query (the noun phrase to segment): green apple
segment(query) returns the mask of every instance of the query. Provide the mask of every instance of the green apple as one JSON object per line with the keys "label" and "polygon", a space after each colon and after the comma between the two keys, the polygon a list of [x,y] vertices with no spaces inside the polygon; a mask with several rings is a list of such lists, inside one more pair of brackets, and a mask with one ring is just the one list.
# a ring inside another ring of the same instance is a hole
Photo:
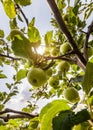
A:
{"label": "green apple", "polygon": [[75,103],[79,101],[80,99],[79,94],[77,90],[78,89],[76,89],[73,87],[69,87],[65,89],[64,88],[63,94],[65,99],[72,103]]}
{"label": "green apple", "polygon": [[59,84],[59,82],[58,77],[54,76],[52,77],[50,77],[48,83],[49,85],[55,89],[57,89]]}
{"label": "green apple", "polygon": [[32,50],[32,46],[28,38],[26,38],[22,32],[17,29],[15,29],[11,31],[10,36],[12,43],[11,47],[15,55],[20,57],[27,58],[32,58],[34,54],[33,54]]}
{"label": "green apple", "polygon": [[45,71],[40,68],[35,68],[33,67],[27,74],[27,78],[30,84],[34,87],[39,87],[43,85],[44,85],[44,82],[45,84],[47,80],[47,76],[45,72],[43,72]]}
{"label": "green apple", "polygon": [[69,52],[70,50],[71,52],[71,46],[66,42],[64,43],[60,46],[60,52],[61,54],[65,54]]}
{"label": "green apple", "polygon": [[67,72],[69,70],[70,64],[66,61],[60,61],[57,66],[58,70],[58,71],[63,72]]}

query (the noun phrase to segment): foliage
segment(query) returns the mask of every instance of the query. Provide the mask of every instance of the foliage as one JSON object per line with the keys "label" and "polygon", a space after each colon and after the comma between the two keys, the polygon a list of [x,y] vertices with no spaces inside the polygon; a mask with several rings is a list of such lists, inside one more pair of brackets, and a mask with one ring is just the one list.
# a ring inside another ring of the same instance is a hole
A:
{"label": "foliage", "polygon": [[[26,16],[23,11],[23,7],[28,9],[28,5],[30,6],[34,3],[30,0],[1,0],[2,5],[5,12],[9,19],[10,31],[6,36],[4,30],[0,29],[0,82],[4,81],[3,87],[5,91],[0,91],[0,130],[37,130],[77,130],[85,129],[92,130],[93,128],[93,79],[93,22],[92,18],[93,10],[93,4],[92,0],[89,1],[85,0],[74,0],[73,2],[69,0],[47,0],[47,4],[48,3],[54,15],[54,17],[51,16],[51,25],[55,28],[52,30],[48,30],[45,35],[41,36],[40,31],[35,25],[36,20],[33,17],[29,22]],[[29,81],[31,97],[27,102],[27,106],[20,111],[13,110],[6,108],[6,103],[11,100],[13,96],[17,96],[19,92],[19,86],[23,87],[24,81],[25,80]],[[36,103],[38,100],[42,100],[42,98],[47,99],[51,99],[51,102],[44,106],[41,110],[39,114],[32,114],[38,108]],[[69,102],[74,100],[75,94],[71,95],[72,91],[68,93],[65,91],[67,100],[64,95],[64,91],[70,88],[76,91],[77,95],[81,99],[74,102]],[[6,68],[9,67],[14,70],[11,82],[8,82],[10,76],[10,72],[8,73],[4,72],[4,68],[8,69]],[[44,54],[38,54],[38,49],[43,46],[45,47]],[[22,23],[25,22],[24,27],[19,26],[18,22]],[[78,108],[81,104],[84,108]],[[52,98],[57,98],[57,100],[52,100]],[[88,51],[91,47],[91,52]],[[69,98],[70,96],[71,100]]]}

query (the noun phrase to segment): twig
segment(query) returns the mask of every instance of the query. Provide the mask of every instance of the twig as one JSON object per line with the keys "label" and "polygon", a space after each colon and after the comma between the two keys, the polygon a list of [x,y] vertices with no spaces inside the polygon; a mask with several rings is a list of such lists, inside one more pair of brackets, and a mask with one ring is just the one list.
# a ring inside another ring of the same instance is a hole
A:
{"label": "twig", "polygon": [[57,21],[60,27],[61,31],[65,34],[69,41],[69,43],[74,51],[75,51],[76,56],[77,55],[79,62],[83,65],[81,66],[85,66],[82,68],[87,68],[85,67],[87,62],[86,61],[85,59],[77,47],[77,46],[72,36],[71,35],[71,34],[68,29],[66,25],[63,20],[63,18],[62,18],[57,6],[55,2],[55,0],[47,0],[47,1],[50,6],[50,7],[54,14],[55,18]]}
{"label": "twig", "polygon": [[19,11],[20,11],[24,18],[27,25],[27,27],[29,23],[27,18],[26,17],[26,16],[19,5],[16,3],[16,6]]}
{"label": "twig", "polygon": [[30,119],[38,116],[38,114],[34,114],[36,115],[27,113],[26,112],[18,111],[6,108],[5,110],[0,112],[0,115],[7,113],[15,113],[17,115],[12,115],[8,114],[3,116],[0,116],[0,119],[1,117],[4,121],[8,121],[10,119],[23,118],[30,118]]}
{"label": "twig", "polygon": [[3,54],[0,54],[1,57],[5,57],[13,60],[20,60],[20,58],[15,58],[11,56]]}
{"label": "twig", "polygon": [[89,26],[88,25],[88,30],[86,34],[86,37],[84,43],[84,56],[87,61],[88,59],[88,54],[87,56],[88,49],[87,51],[88,47],[88,42],[91,32],[93,32],[93,20]]}

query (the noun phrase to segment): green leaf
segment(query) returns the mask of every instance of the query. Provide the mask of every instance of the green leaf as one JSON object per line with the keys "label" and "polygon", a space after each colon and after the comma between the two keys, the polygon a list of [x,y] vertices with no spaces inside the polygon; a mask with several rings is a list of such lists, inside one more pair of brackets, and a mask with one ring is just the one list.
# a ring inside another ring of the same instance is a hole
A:
{"label": "green leaf", "polygon": [[70,108],[66,101],[64,100],[56,100],[52,101],[52,102],[47,104],[41,111],[40,114],[40,118],[41,126],[40,130],[51,130],[51,128],[52,120],[58,112],[65,110],[69,110]]}
{"label": "green leaf", "polygon": [[[69,110],[65,110],[67,111],[61,111],[58,116],[54,117],[52,122],[53,126],[53,130],[61,130],[64,124],[64,122],[68,115],[72,114],[73,112]],[[65,127],[65,130],[67,130],[68,126],[67,124]],[[70,130],[70,128],[68,129]],[[64,130],[64,129],[63,128],[63,130]]]}
{"label": "green leaf", "polygon": [[38,126],[39,122],[38,117],[34,117],[36,118],[31,119],[29,125],[28,129],[29,127],[29,130],[36,130]]}
{"label": "green leaf", "polygon": [[0,29],[0,38],[4,38],[4,31]]}
{"label": "green leaf", "polygon": [[10,35],[12,42],[12,43],[11,47],[15,55],[20,57],[27,58],[32,58],[29,56],[32,56],[32,53],[31,44],[29,40],[29,39],[24,36],[23,32],[20,31],[16,29],[15,29],[11,31]]}
{"label": "green leaf", "polygon": [[8,17],[11,19],[15,18],[16,14],[15,5],[13,1],[11,0],[4,0],[3,3],[4,9]]}
{"label": "green leaf", "polygon": [[26,6],[31,4],[32,3],[31,0],[16,0],[14,1],[22,6]]}
{"label": "green leaf", "polygon": [[86,68],[86,70],[84,78],[82,85],[83,89],[86,93],[87,94],[88,94],[93,86],[93,63],[89,62],[88,61]]}
{"label": "green leaf", "polygon": [[[28,27],[28,36],[30,40],[31,43],[32,41],[33,45],[38,46],[40,45],[40,43],[41,39],[40,34],[37,28],[33,26],[30,24]],[[36,44],[37,45],[35,45],[35,44]]]}
{"label": "green leaf", "polygon": [[34,26],[35,22],[35,18],[34,16],[29,24],[29,26]]}
{"label": "green leaf", "polygon": [[53,31],[48,31],[45,35],[44,39],[45,41],[46,46],[47,46],[51,43],[53,35]]}
{"label": "green leaf", "polygon": [[17,80],[18,81],[19,81],[24,78],[26,77],[27,71],[28,70],[22,69],[18,71],[16,76]]}
{"label": "green leaf", "polygon": [[9,24],[10,24],[10,28],[13,29],[19,28],[17,26],[17,22],[15,17],[14,19],[10,19]]}
{"label": "green leaf", "polygon": [[2,104],[0,104],[0,110],[1,112],[4,107],[4,105]]}
{"label": "green leaf", "polygon": [[0,78],[6,78],[8,77],[4,74],[0,73]]}

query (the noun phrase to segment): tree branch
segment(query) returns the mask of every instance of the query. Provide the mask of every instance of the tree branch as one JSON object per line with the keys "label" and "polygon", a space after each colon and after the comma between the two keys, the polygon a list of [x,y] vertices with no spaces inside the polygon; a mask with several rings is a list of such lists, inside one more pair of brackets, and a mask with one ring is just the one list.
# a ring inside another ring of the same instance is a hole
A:
{"label": "tree branch", "polygon": [[50,7],[54,14],[55,18],[57,21],[60,27],[61,31],[65,34],[69,41],[69,43],[74,51],[75,51],[76,56],[77,54],[78,59],[82,65],[83,66],[85,66],[82,68],[85,68],[86,64],[87,63],[85,59],[77,47],[77,46],[74,40],[71,35],[71,34],[68,29],[66,25],[63,20],[63,18],[62,18],[57,6],[55,2],[55,0],[47,0],[48,3]]}
{"label": "tree branch", "polygon": [[70,58],[69,56],[75,54],[75,52],[73,51],[71,51],[63,55],[59,56],[46,56],[42,57],[45,58],[47,60],[58,60],[56,59],[61,60],[63,60],[73,63],[77,65],[84,70],[85,70],[85,67],[81,64],[77,58],[78,57],[74,57]]}
{"label": "tree branch", "polygon": [[11,56],[3,54],[0,54],[1,57],[5,57],[13,60],[20,60],[20,58],[15,58]]}
{"label": "tree branch", "polygon": [[87,55],[88,51],[87,48],[88,50],[88,42],[91,32],[93,32],[93,20],[89,26],[88,25],[88,30],[86,34],[86,37],[84,43],[84,56],[87,61],[88,61],[88,53]]}
{"label": "tree branch", "polygon": [[24,18],[27,25],[27,27],[29,23],[28,20],[25,15],[20,6],[16,3],[16,6],[17,8],[21,13]]}
{"label": "tree branch", "polygon": [[24,118],[29,118],[30,119],[38,116],[38,114],[34,114],[36,115],[27,113],[26,112],[18,111],[6,108],[4,111],[0,111],[0,115],[7,113],[15,113],[17,115],[12,115],[8,114],[3,116],[0,116],[0,118],[1,118],[5,121],[7,122],[9,119]]}

